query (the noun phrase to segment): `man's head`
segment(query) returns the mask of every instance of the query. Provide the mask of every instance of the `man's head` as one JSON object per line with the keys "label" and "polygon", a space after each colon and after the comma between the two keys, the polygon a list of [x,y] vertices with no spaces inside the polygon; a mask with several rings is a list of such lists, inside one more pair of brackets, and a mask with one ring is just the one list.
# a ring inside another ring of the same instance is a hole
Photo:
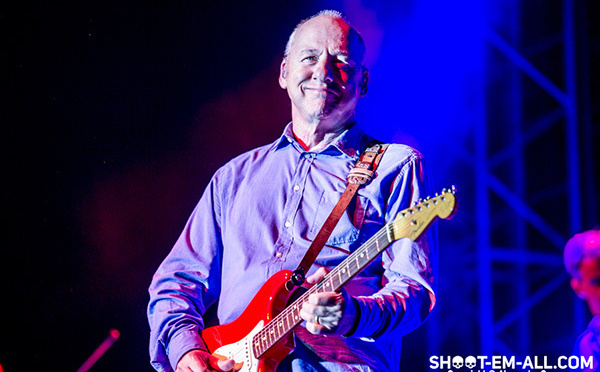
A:
{"label": "man's head", "polygon": [[287,90],[292,104],[292,117],[294,121],[300,120],[310,123],[326,122],[335,125],[345,124],[354,119],[354,113],[358,98],[367,93],[368,71],[363,65],[365,46],[361,36],[337,11],[322,11],[316,15],[299,23],[289,38],[281,68],[279,79],[280,86]]}
{"label": "man's head", "polygon": [[566,269],[572,277],[571,281],[571,285],[573,289],[578,296],[586,301],[590,310],[593,315],[600,315],[600,230],[590,230],[573,236],[567,243],[564,252],[564,261]]}

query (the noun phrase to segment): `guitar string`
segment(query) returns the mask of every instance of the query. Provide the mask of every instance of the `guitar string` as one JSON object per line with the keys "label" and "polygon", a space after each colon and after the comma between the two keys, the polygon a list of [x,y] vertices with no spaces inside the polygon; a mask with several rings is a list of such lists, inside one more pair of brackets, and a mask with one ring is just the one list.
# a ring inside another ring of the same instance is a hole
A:
{"label": "guitar string", "polygon": [[[291,306],[286,308],[268,323],[250,339],[253,351],[258,339],[258,348],[261,355],[281,339],[286,334],[301,322],[294,313],[298,311],[296,306]],[[370,251],[374,243],[384,236],[387,236],[391,231],[392,224],[398,224],[398,227],[405,228],[408,224],[412,223],[412,219],[403,219],[398,222],[394,220],[388,223],[364,243],[365,249],[359,249],[350,254],[343,262],[347,261],[350,262],[359,258],[359,255]],[[350,267],[347,265],[339,265],[326,275],[323,281],[317,284],[302,295],[293,303],[295,304],[304,302],[310,294],[321,292],[325,284],[331,281],[336,274],[341,279],[340,271]],[[444,197],[440,196],[410,208],[404,210],[400,213],[406,213],[403,217],[410,217],[415,210],[423,211],[417,208],[430,203],[434,203],[439,197],[444,202]],[[387,242],[381,251],[378,250],[377,254],[365,262],[368,263],[374,259],[380,253],[393,241],[400,238],[397,238]],[[278,324],[288,328],[281,334],[276,330]],[[365,265],[345,279],[347,281],[359,272]],[[263,349],[260,340],[265,339],[267,347]],[[275,341],[270,340],[269,334],[275,334]],[[290,315],[295,315],[291,322],[292,326],[289,326]],[[284,324],[283,319],[288,319],[287,326]],[[344,284],[344,279],[339,283],[340,287]]]}
{"label": "guitar string", "polygon": [[[370,250],[375,242],[378,241],[385,235],[392,231],[392,225],[397,224],[399,228],[405,228],[408,224],[412,223],[412,219],[404,219],[399,221],[394,220],[388,223],[364,244],[365,249],[360,249],[354,252],[344,261],[349,262],[358,260],[358,256]],[[298,303],[307,298],[310,294],[321,291],[325,285],[331,281],[336,275],[341,278],[340,272],[347,268],[350,269],[349,265],[339,265],[328,274],[325,279],[300,297],[294,303]],[[291,306],[285,309],[262,329],[256,336],[260,338],[268,339],[264,333],[278,333],[272,328],[276,328],[279,322],[283,325],[283,321],[277,322],[278,318],[288,318],[296,312],[297,308]],[[443,195],[441,196],[402,211],[405,213],[402,217],[411,217],[416,209],[420,214],[432,214],[433,209],[429,210],[429,213],[419,207],[425,206],[427,208],[431,203],[436,204],[438,198],[444,201]],[[283,334],[284,335],[299,323],[296,316],[292,321],[293,327],[288,327]],[[282,336],[276,334],[276,341],[267,342],[267,349],[279,340]],[[383,248],[386,248],[396,238],[391,241],[388,239]],[[380,247],[375,255],[366,262],[373,260],[379,253]],[[358,272],[354,272],[346,280],[346,281],[352,278]],[[343,280],[339,285],[345,282]],[[255,338],[252,342],[255,343]]]}
{"label": "guitar string", "polygon": [[[262,350],[262,345],[259,344],[262,354],[276,343],[295,326],[301,322],[297,321],[297,316],[293,313],[297,312],[297,307],[292,306],[285,309],[251,338],[251,347],[256,344],[256,338],[261,339],[269,339],[267,343],[268,347]],[[351,262],[358,259],[360,255],[371,250],[375,246],[378,252],[367,260],[365,264],[377,257],[391,242],[388,238],[382,250],[376,242],[384,237],[388,237],[388,234],[393,224],[397,223],[395,220],[388,223],[373,236],[365,242],[364,249],[359,249],[348,256],[344,261]],[[330,272],[323,281],[317,284],[298,298],[294,303],[303,303],[310,294],[321,291],[326,283],[330,281],[337,275],[340,279],[340,287],[345,282],[341,278],[340,271],[344,272],[348,265],[339,265]],[[289,329],[281,334],[276,330],[278,322],[283,325],[283,321],[278,321],[279,318],[288,319],[290,315],[294,315],[296,319],[292,319],[293,326],[289,328],[289,322],[286,322]],[[240,356],[245,358],[247,347],[239,344],[239,347],[233,350],[233,359],[238,361]],[[405,227],[409,223],[405,220],[402,220],[397,224],[401,228]],[[346,281],[350,279],[360,271],[357,267],[356,272],[350,274]],[[275,334],[275,341],[271,341],[267,334]]]}
{"label": "guitar string", "polygon": [[[286,308],[253,337],[252,343],[255,344],[255,340],[267,339],[267,346],[263,351],[259,341],[260,348],[263,353],[279,340],[292,329],[302,321],[298,321],[297,306],[291,306]],[[344,261],[350,262],[358,258],[359,255],[370,250],[377,240],[383,237],[387,237],[388,232],[395,221],[384,224],[386,225],[364,243],[365,249],[359,249],[350,254]],[[325,284],[331,280],[337,275],[341,278],[340,273],[342,266],[346,269],[346,265],[341,265],[332,270],[324,279],[306,292],[297,299],[293,304],[303,303],[311,294],[321,292]],[[277,335],[277,324],[284,323],[280,318],[290,320],[290,315],[294,316],[291,319],[292,326],[290,327],[288,322],[287,328],[282,335]],[[276,339],[274,342],[269,340],[268,334],[276,334]],[[389,241],[386,246],[390,243]],[[372,259],[376,257],[375,255]]]}

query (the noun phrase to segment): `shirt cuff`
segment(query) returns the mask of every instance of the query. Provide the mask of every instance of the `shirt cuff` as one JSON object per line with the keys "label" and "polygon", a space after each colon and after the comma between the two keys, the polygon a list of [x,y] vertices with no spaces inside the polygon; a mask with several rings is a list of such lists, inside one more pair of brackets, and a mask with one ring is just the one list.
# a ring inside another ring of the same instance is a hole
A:
{"label": "shirt cuff", "polygon": [[[354,337],[365,339],[371,341],[377,338],[388,329],[391,321],[391,314],[386,310],[385,300],[382,298],[355,297],[357,306],[356,308],[357,320],[356,327],[352,335]],[[402,307],[399,306],[396,311],[404,311]],[[396,314],[396,316],[401,316],[400,314]]]}
{"label": "shirt cuff", "polygon": [[208,349],[197,331],[183,330],[173,336],[169,343],[167,351],[170,364],[174,371],[177,369],[177,365],[179,361],[183,356],[183,355],[192,350],[197,349],[208,351]]}
{"label": "shirt cuff", "polygon": [[[345,311],[344,318],[347,319],[344,328],[349,327],[351,328],[343,334],[343,337],[351,337],[355,332],[357,328],[360,321],[360,308],[355,297],[347,296],[346,302],[347,304],[344,310]],[[352,324],[346,324],[350,322]]]}

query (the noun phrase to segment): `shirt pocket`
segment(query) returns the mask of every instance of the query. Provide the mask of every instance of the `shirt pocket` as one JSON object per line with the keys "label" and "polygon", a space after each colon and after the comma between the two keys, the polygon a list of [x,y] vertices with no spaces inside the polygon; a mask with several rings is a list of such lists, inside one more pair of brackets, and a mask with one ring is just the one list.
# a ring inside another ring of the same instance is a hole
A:
{"label": "shirt pocket", "polygon": [[[327,241],[326,245],[343,248],[347,248],[358,239],[361,228],[365,218],[365,212],[368,206],[369,200],[365,197],[357,195],[350,204],[339,220]],[[307,235],[312,242],[316,236],[341,197],[342,193],[337,192],[321,193],[314,220]]]}

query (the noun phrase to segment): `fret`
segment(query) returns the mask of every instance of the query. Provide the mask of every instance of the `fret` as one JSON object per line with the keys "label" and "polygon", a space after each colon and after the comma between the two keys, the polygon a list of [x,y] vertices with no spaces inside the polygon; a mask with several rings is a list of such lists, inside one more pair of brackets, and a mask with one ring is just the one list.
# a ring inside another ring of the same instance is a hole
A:
{"label": "fret", "polygon": [[329,292],[333,291],[332,286],[331,279],[327,280],[329,281],[324,282],[324,287],[325,287],[327,292]]}
{"label": "fret", "polygon": [[351,266],[352,262],[349,262],[348,267],[348,274],[349,278],[353,277],[358,271],[358,268],[354,267],[354,265]]}
{"label": "fret", "polygon": [[287,313],[286,317],[288,324],[288,329],[292,329],[293,328],[295,324],[293,320],[294,313],[291,311]]}
{"label": "fret", "polygon": [[365,252],[367,256],[367,260],[369,260],[369,262],[374,253],[375,257],[382,248],[380,245],[380,239],[374,239],[374,243],[376,244],[373,244],[366,249]]}
{"label": "fret", "polygon": [[332,282],[335,278],[335,281],[334,288],[337,289],[341,287],[342,283],[340,271],[340,270],[336,268],[335,273],[337,275],[332,276]]}
{"label": "fret", "polygon": [[253,342],[252,348],[254,355],[260,355],[262,352],[260,348],[256,345]]}
{"label": "fret", "polygon": [[[392,242],[391,229],[391,225],[387,224],[385,226],[385,230],[387,235],[388,241]],[[378,253],[380,250],[378,245],[378,247]]]}
{"label": "fret", "polygon": [[[302,303],[313,293],[328,292],[338,290],[373,260],[394,241],[403,237],[410,237],[414,240],[413,234],[420,235],[421,231],[414,231],[409,228],[408,223],[417,224],[417,220],[425,230],[427,225],[439,217],[448,218],[452,216],[456,209],[453,194],[449,194],[448,198],[442,196],[434,198],[431,202],[422,202],[411,208],[405,209],[398,214],[395,220],[386,224],[360,248],[350,255],[326,276],[322,282],[314,286],[305,293],[286,309],[269,322],[252,340],[254,352],[258,358],[302,321],[299,315]],[[447,198],[452,204],[440,214],[433,213],[445,204]]]}

